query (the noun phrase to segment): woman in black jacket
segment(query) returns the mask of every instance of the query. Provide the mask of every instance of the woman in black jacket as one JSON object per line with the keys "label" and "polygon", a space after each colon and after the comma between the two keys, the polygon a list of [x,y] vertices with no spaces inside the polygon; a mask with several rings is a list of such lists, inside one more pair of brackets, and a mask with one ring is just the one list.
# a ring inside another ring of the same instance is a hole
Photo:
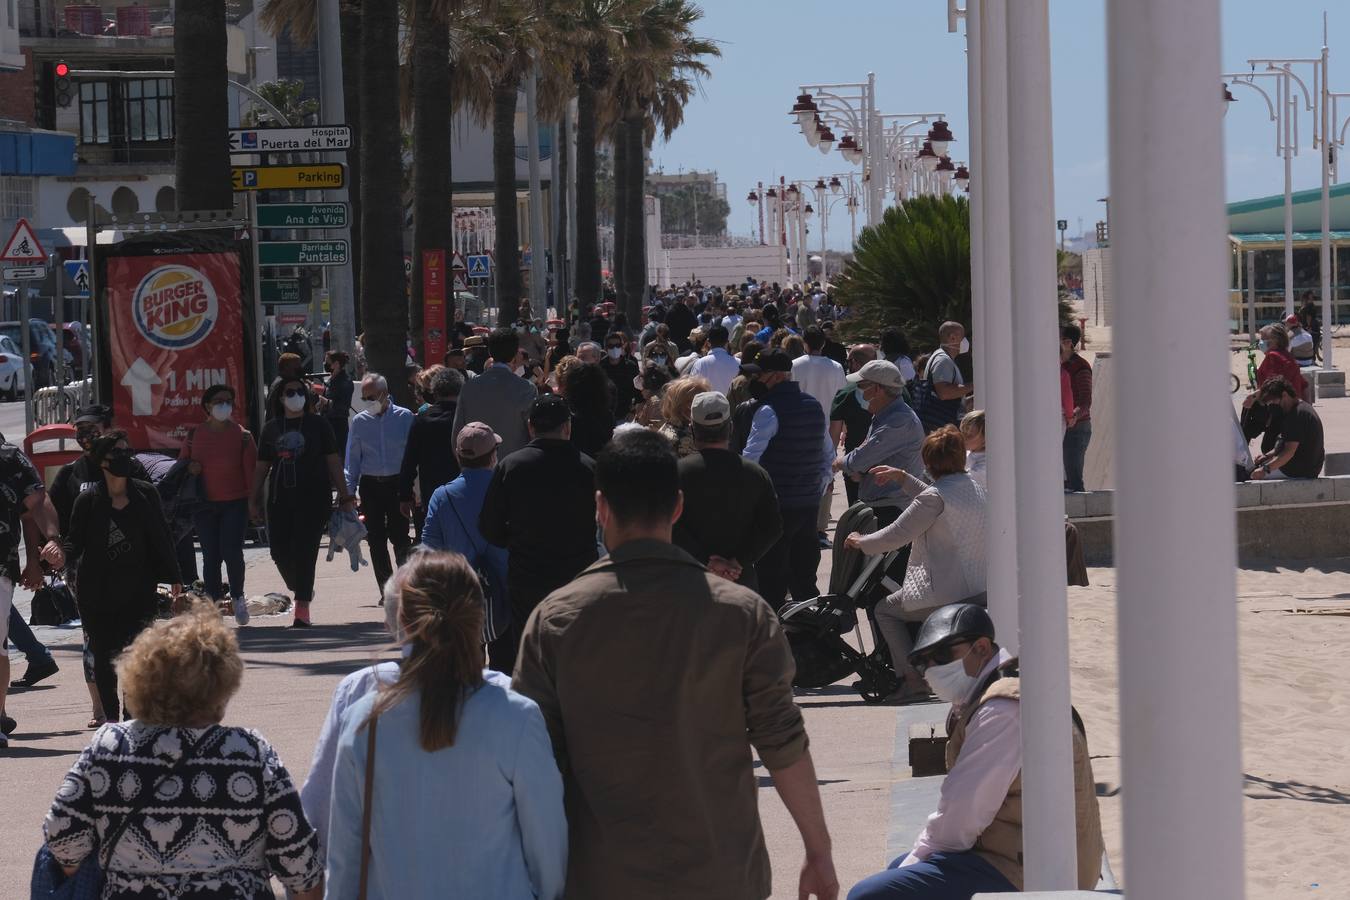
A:
{"label": "woman in black jacket", "polygon": [[113,663],[117,656],[155,619],[158,611],[157,585],[169,582],[176,598],[182,591],[174,547],[158,494],[150,483],[130,478],[133,456],[124,432],[115,429],[94,440],[88,454],[92,465],[102,472],[102,481],[79,495],[75,501],[65,545],[67,560],[77,573],[78,604],[93,658],[94,678],[107,720],[119,720],[118,682]]}

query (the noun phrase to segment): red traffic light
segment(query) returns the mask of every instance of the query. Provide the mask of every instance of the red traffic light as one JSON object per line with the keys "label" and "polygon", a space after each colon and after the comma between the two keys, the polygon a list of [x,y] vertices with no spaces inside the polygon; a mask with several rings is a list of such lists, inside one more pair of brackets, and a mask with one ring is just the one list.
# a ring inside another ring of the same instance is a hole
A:
{"label": "red traffic light", "polygon": [[65,62],[58,62],[55,67],[55,74],[59,77],[67,77],[70,73],[70,67]]}

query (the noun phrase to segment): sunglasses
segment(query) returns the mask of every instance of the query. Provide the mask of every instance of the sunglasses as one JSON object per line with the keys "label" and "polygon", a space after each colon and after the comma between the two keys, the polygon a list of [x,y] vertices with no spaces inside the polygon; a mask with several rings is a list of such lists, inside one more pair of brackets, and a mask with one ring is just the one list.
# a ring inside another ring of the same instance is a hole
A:
{"label": "sunglasses", "polygon": [[936,648],[928,653],[915,666],[921,675],[930,667],[949,664],[958,658],[955,652],[957,648],[969,645],[969,641],[962,640],[942,647]]}
{"label": "sunglasses", "polygon": [[284,397],[295,397],[299,396],[302,397],[306,395],[306,389],[297,389],[292,388],[284,390]]}

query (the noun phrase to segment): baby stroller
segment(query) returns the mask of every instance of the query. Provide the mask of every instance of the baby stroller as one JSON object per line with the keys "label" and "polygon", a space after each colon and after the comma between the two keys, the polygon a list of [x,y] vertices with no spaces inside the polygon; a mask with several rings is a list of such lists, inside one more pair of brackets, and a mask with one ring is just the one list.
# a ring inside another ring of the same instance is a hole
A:
{"label": "baby stroller", "polygon": [[[876,530],[875,513],[864,504],[855,504],[839,518],[833,548],[833,566],[828,593],[812,599],[789,603],[780,609],[780,620],[792,650],[796,666],[795,687],[822,688],[856,673],[859,679],[852,684],[866,702],[878,703],[894,692],[900,684],[873,612],[878,602],[899,589],[909,547],[869,557],[843,546],[845,538],[854,531],[866,533]],[[869,654],[857,649],[864,646],[857,612],[865,610],[874,649]],[[857,648],[844,638],[851,632],[856,638]]]}

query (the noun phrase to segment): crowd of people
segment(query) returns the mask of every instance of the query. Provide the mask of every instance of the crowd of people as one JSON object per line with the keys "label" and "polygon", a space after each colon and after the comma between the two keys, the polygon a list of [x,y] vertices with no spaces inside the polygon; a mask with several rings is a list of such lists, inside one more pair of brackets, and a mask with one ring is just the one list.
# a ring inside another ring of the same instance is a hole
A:
{"label": "crowd of people", "polygon": [[[605,303],[565,321],[530,317],[486,332],[460,328],[441,363],[398,373],[350,372],[345,354],[329,353],[322,384],[282,357],[257,442],[244,427],[229,384],[204,391],[201,424],[186,437],[180,459],[200,494],[191,516],[203,553],[202,599],[164,604],[158,584],[178,598],[188,577],[172,515],[104,408],[80,411],[81,457],[60,472],[50,494],[17,448],[0,446],[8,547],[0,595],[64,565],[84,623],[96,733],[53,800],[40,862],[58,879],[95,860],[106,874],[105,896],[254,897],[273,874],[297,897],[440,897],[768,897],[771,875],[757,808],[756,756],[803,837],[802,897],[839,894],[803,717],[794,702],[794,660],[777,615],[788,602],[816,599],[821,552],[901,553],[895,590],[874,611],[898,685],[889,702],[954,701],[961,712],[949,751],[950,790],[911,854],[855,888],[850,897],[958,897],[960,889],[1011,890],[1021,886],[1016,661],[999,648],[985,612],[984,420],[971,395],[969,342],[961,323],[940,323],[932,352],[917,355],[896,327],[848,346],[826,290],[747,284],[721,289],[688,286],[660,294],[636,324]],[[314,584],[319,547],[333,512],[362,514],[377,597],[403,658],[349,674],[339,686],[299,789],[262,736],[219,724],[244,670],[224,614],[249,625],[241,550],[247,528],[265,523],[271,557],[293,598],[292,628],[325,622]],[[1076,328],[1062,331],[1066,490],[1078,489],[1090,427],[1091,375]],[[849,499],[871,511],[870,525],[828,534],[835,481],[840,474]],[[1101,854],[1095,801],[1080,797],[1080,851]],[[1093,790],[1084,737],[1075,730],[1075,782]],[[29,684],[51,676],[30,653]],[[392,377],[409,386],[412,404],[396,402]],[[1085,887],[1096,884],[1092,858],[1083,864]]]}

